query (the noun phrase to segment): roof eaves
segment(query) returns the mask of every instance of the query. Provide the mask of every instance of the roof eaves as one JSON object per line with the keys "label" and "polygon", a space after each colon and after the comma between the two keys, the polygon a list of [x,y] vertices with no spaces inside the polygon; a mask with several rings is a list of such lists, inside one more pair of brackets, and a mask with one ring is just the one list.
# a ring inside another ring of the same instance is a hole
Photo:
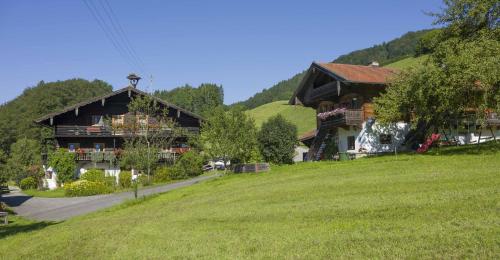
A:
{"label": "roof eaves", "polygon": [[131,86],[127,86],[127,87],[117,90],[107,94],[84,101],[78,103],[70,106],[68,106],[59,111],[51,113],[39,118],[34,120],[35,123],[39,124],[43,121],[51,118],[52,117],[66,113],[79,107],[85,106],[98,101],[102,99],[108,98],[113,96],[130,90],[142,95],[148,95],[152,97],[159,102],[168,107],[172,107],[173,108],[181,111],[186,114],[201,120],[204,121],[204,118],[196,114],[184,109],[177,106],[169,103],[161,99],[150,94],[137,89]]}

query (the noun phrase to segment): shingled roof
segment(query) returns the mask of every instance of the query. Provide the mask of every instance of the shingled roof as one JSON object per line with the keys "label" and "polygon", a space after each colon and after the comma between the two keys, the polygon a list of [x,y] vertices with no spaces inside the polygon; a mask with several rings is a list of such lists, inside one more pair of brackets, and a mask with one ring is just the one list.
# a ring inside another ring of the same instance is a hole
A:
{"label": "shingled roof", "polygon": [[315,63],[319,66],[327,70],[332,73],[341,78],[345,81],[359,83],[366,83],[387,84],[388,80],[393,76],[396,70],[388,68],[373,66],[353,65],[349,64],[327,63]]}

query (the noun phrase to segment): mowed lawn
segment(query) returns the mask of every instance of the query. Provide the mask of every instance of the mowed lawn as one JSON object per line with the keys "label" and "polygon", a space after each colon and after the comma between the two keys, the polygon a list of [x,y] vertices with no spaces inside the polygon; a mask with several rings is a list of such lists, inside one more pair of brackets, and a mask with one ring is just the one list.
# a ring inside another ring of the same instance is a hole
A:
{"label": "mowed lawn", "polygon": [[201,258],[212,259],[267,258],[271,259],[294,258],[304,259],[333,258],[500,258],[500,147],[488,145],[478,153],[476,147],[440,150],[439,154],[386,156],[343,162],[304,163],[290,166],[274,167],[271,173],[231,175],[157,196],[138,203],[132,203],[47,226],[18,219],[18,233],[12,230],[0,234],[0,258],[8,259],[43,258],[102,258],[126,259],[147,258]]}

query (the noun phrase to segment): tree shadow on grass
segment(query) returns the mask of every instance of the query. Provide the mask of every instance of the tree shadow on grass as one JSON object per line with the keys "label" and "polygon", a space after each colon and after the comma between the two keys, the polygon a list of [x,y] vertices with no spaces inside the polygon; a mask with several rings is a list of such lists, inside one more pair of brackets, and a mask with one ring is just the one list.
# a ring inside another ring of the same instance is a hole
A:
{"label": "tree shadow on grass", "polygon": [[57,222],[29,222],[27,223],[23,221],[20,221],[19,218],[12,219],[13,218],[9,219],[9,223],[6,225],[0,225],[0,239],[2,239],[8,236],[13,235],[20,233],[29,232],[41,229],[54,224],[57,224]]}
{"label": "tree shadow on grass", "polygon": [[3,224],[3,219],[0,220],[0,240],[8,236],[13,235],[20,233],[29,232],[41,229],[51,225],[57,224],[60,222],[54,222],[44,221],[38,222],[25,219],[21,217],[16,216],[15,212],[7,208],[3,210],[8,213],[8,225]]}
{"label": "tree shadow on grass", "polygon": [[448,147],[434,148],[430,150],[427,154],[430,155],[446,156],[453,155],[483,155],[499,153],[500,151],[500,141],[494,142],[496,141],[484,142],[486,143],[476,144],[464,145],[452,147]]}

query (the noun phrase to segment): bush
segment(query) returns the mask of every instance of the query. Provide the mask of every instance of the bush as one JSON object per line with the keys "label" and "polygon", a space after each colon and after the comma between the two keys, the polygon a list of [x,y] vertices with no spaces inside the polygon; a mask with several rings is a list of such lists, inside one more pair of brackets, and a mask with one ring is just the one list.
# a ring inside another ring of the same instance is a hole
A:
{"label": "bush", "polygon": [[293,159],[295,152],[295,147],[297,144],[297,127],[293,124],[285,120],[280,114],[276,116],[272,117],[262,125],[261,129],[258,134],[258,139],[261,155],[268,162],[279,164],[289,164],[293,163]]}
{"label": "bush", "polygon": [[58,149],[56,152],[49,155],[49,166],[53,167],[57,175],[57,180],[61,183],[65,183],[71,181],[75,178],[76,167],[75,158],[75,153],[71,153],[64,149]]}
{"label": "bush", "polygon": [[81,175],[81,180],[86,180],[92,182],[100,182],[104,183],[105,181],[105,173],[103,170],[99,169],[90,169]]}
{"label": "bush", "polygon": [[114,176],[107,176],[104,178],[104,182],[107,187],[111,188],[115,188],[116,186],[116,177]]}
{"label": "bush", "polygon": [[169,175],[171,179],[181,179],[190,177],[194,177],[202,174],[203,158],[198,154],[192,151],[183,154],[180,158],[174,165],[171,170]]}
{"label": "bush", "polygon": [[158,167],[154,174],[154,182],[158,182],[159,183],[163,182],[167,182],[171,180],[171,175],[170,177],[171,171],[171,169],[167,167]]}
{"label": "bush", "polygon": [[26,177],[20,181],[20,187],[22,190],[35,189],[37,188],[37,180],[35,178],[31,177]]}
{"label": "bush", "polygon": [[88,196],[100,194],[110,193],[112,191],[102,182],[93,182],[85,180],[80,180],[70,183],[66,183],[68,184],[64,185],[65,195],[68,196],[72,197],[79,196]]}
{"label": "bush", "polygon": [[149,180],[147,175],[145,174],[140,174],[138,177],[138,181],[144,186],[148,186],[152,184],[152,180]]}
{"label": "bush", "polygon": [[119,175],[119,186],[122,188],[130,188],[132,185],[132,175],[130,171],[121,171]]}

